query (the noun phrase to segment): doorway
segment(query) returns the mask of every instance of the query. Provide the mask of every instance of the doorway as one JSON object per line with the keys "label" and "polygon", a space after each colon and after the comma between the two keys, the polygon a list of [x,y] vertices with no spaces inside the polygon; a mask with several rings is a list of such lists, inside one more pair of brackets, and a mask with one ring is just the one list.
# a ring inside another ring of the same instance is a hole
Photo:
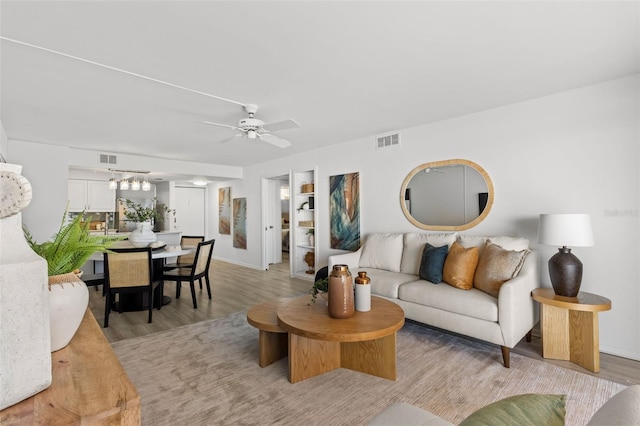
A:
{"label": "doorway", "polygon": [[262,179],[262,208],[263,214],[262,219],[264,232],[263,241],[263,269],[268,270],[271,265],[276,265],[289,261],[289,245],[290,241],[289,228],[290,207],[289,194],[289,175],[281,175]]}
{"label": "doorway", "polygon": [[182,231],[182,235],[197,236],[205,236],[205,196],[206,192],[204,188],[184,187],[175,187],[175,231]]}

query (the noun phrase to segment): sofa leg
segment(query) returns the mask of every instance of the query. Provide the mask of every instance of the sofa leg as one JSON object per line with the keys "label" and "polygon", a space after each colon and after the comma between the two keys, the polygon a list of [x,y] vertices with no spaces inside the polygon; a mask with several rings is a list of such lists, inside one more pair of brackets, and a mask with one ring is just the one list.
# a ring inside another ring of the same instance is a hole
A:
{"label": "sofa leg", "polygon": [[506,368],[510,368],[510,350],[509,348],[505,346],[501,346],[502,353],[504,366]]}
{"label": "sofa leg", "polygon": [[532,330],[528,330],[530,331],[526,334],[526,342],[529,342],[530,343],[532,339]]}

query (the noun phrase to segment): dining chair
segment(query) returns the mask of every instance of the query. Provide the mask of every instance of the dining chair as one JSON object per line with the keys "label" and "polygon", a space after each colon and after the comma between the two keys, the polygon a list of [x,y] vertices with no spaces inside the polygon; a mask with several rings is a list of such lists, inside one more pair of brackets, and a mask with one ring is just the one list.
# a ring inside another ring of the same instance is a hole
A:
{"label": "dining chair", "polygon": [[215,239],[209,240],[198,243],[195,255],[195,259],[193,265],[189,269],[181,268],[177,268],[164,272],[162,277],[163,281],[176,281],[176,299],[180,298],[181,282],[189,282],[194,309],[197,309],[197,304],[195,290],[195,281],[198,280],[202,289],[202,279],[204,276],[209,299],[211,299],[211,292],[209,274],[209,270]]}
{"label": "dining chair", "polygon": [[104,327],[107,328],[109,323],[109,316],[114,301],[113,296],[119,293],[119,312],[123,311],[123,295],[127,294],[138,293],[142,296],[146,293],[148,294],[148,323],[152,323],[153,296],[154,288],[160,285],[160,280],[154,283],[152,269],[152,248],[141,248],[113,249],[104,254],[105,278],[105,310]]}
{"label": "dining chair", "polygon": [[[190,269],[194,262],[195,256],[195,252],[186,255],[178,256],[176,262],[163,265],[165,271],[171,270],[177,268],[183,268]],[[180,247],[185,247],[189,246],[196,247],[199,243],[204,241],[204,236],[181,236]]]}

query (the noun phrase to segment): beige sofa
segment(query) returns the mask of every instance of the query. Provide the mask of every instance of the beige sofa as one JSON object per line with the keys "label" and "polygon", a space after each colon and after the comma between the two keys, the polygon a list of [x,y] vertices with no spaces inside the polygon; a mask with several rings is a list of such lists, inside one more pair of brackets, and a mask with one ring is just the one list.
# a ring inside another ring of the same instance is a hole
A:
{"label": "beige sofa", "polygon": [[[386,234],[370,234],[363,245],[358,251],[329,257],[329,271],[335,264],[347,264],[353,275],[364,269],[370,277],[372,294],[391,300],[403,308],[407,319],[478,339],[501,346],[505,368],[509,366],[509,351],[526,335],[530,338],[530,332],[537,320],[537,310],[531,296],[531,291],[539,286],[536,254],[528,249],[529,241],[523,238],[503,237],[482,237],[451,233],[420,233]],[[496,297],[476,288],[462,290],[444,282],[437,284],[418,278],[426,243],[434,247],[451,246],[456,242],[464,248],[476,247],[481,261],[487,244],[500,247],[506,251],[520,252],[525,251],[524,259],[513,277],[500,286]]]}

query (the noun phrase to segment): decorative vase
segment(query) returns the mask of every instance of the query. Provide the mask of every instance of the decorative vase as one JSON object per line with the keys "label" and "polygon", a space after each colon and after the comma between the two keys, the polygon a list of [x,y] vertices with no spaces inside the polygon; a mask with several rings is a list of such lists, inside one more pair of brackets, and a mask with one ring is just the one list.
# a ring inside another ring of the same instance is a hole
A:
{"label": "decorative vase", "polygon": [[129,236],[129,242],[135,247],[148,247],[149,245],[157,240],[157,236],[152,230],[151,222],[136,222],[136,228]]}
{"label": "decorative vase", "polygon": [[330,317],[338,319],[346,319],[354,316],[354,293],[352,277],[347,265],[334,265],[331,273],[329,277],[328,294],[329,292],[328,311]]}
{"label": "decorative vase", "polygon": [[22,166],[0,162],[0,253],[0,410],[13,405],[49,387],[52,379],[49,321],[49,307],[47,291],[47,262],[32,251],[23,234],[21,211],[31,201],[31,186],[27,180],[20,175]]}
{"label": "decorative vase", "polygon": [[358,275],[355,279],[355,309],[360,312],[368,312],[371,308],[371,292],[370,279],[365,271],[359,271]]}
{"label": "decorative vase", "polygon": [[86,285],[75,273],[49,276],[49,301],[50,323],[51,345],[51,352],[54,352],[67,346],[77,331],[88,307],[89,295]]}
{"label": "decorative vase", "polygon": [[314,236],[315,235],[311,234],[309,236],[309,244],[310,246],[314,246]]}

